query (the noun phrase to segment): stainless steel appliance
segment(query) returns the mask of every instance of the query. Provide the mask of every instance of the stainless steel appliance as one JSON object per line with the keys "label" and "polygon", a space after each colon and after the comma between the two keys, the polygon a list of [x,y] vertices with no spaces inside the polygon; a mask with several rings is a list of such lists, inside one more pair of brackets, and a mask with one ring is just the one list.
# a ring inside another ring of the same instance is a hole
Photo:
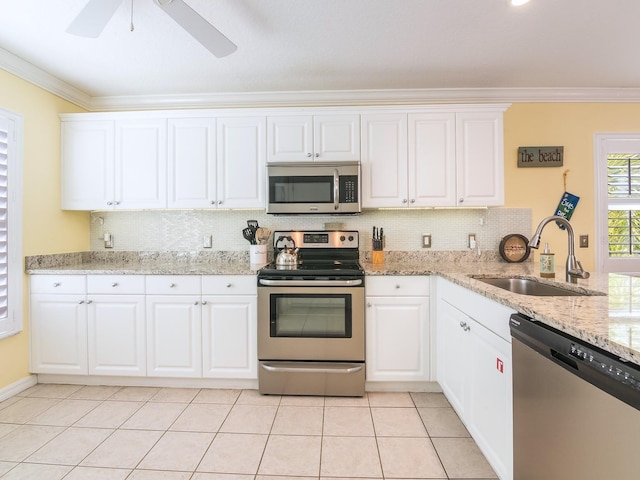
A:
{"label": "stainless steel appliance", "polygon": [[519,480],[536,479],[639,479],[638,456],[640,449],[640,367],[621,360],[611,354],[519,314],[513,314],[510,320],[513,356],[514,466],[514,478]]}
{"label": "stainless steel appliance", "polygon": [[311,213],[328,214],[353,214],[361,212],[360,186],[360,164],[351,162],[327,163],[310,163],[272,163],[267,165],[267,186],[268,194],[266,212],[270,214],[307,214]]}
{"label": "stainless steel appliance", "polygon": [[288,241],[297,249],[297,263],[279,265],[275,262],[261,269],[258,274],[258,332],[259,392],[265,394],[363,396],[365,379],[364,284],[364,272],[359,263],[359,236],[357,231],[275,231],[274,236],[274,258],[279,254],[277,246],[282,247]]}

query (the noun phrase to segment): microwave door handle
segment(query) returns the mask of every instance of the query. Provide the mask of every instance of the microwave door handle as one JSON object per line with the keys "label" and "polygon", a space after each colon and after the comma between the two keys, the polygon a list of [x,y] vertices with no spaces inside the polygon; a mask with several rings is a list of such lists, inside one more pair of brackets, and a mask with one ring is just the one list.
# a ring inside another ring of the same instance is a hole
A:
{"label": "microwave door handle", "polygon": [[334,210],[338,210],[339,208],[339,174],[338,169],[334,169]]}

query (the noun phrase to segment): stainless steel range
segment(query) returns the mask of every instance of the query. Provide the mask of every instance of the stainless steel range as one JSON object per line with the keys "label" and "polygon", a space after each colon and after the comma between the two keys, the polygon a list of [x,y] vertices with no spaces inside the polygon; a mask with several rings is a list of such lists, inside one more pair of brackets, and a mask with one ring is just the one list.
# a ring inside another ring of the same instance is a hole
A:
{"label": "stainless steel range", "polygon": [[275,231],[274,236],[274,262],[258,272],[258,332],[259,392],[265,394],[363,396],[365,381],[364,273],[359,263],[359,235],[357,231]]}

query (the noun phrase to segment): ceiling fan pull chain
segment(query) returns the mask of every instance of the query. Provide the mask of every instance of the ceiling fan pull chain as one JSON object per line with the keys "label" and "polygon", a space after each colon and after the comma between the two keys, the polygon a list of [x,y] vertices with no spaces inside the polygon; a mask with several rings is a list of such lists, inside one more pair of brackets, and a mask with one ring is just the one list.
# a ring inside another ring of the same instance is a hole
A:
{"label": "ceiling fan pull chain", "polygon": [[133,19],[134,13],[134,0],[131,0],[131,12],[130,27],[130,31],[133,32],[134,30],[134,23]]}

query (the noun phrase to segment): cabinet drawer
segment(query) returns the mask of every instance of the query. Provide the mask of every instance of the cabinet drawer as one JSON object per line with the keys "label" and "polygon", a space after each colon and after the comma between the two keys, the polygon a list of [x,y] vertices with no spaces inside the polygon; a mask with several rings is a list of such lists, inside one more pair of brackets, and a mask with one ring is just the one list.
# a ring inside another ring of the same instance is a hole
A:
{"label": "cabinet drawer", "polygon": [[206,295],[218,295],[222,294],[227,295],[257,295],[257,278],[253,275],[210,275],[202,277],[202,293]]}
{"label": "cabinet drawer", "polygon": [[365,288],[367,296],[429,296],[429,286],[430,278],[427,276],[368,276],[365,280]]}
{"label": "cabinet drawer", "polygon": [[30,278],[30,293],[59,293],[61,294],[72,293],[84,294],[86,289],[86,280],[85,275],[32,275]]}
{"label": "cabinet drawer", "polygon": [[201,291],[201,277],[198,275],[146,275],[146,294],[165,294],[176,295],[183,294],[200,295]]}
{"label": "cabinet drawer", "polygon": [[145,280],[143,275],[87,275],[87,292],[90,294],[145,294]]}

